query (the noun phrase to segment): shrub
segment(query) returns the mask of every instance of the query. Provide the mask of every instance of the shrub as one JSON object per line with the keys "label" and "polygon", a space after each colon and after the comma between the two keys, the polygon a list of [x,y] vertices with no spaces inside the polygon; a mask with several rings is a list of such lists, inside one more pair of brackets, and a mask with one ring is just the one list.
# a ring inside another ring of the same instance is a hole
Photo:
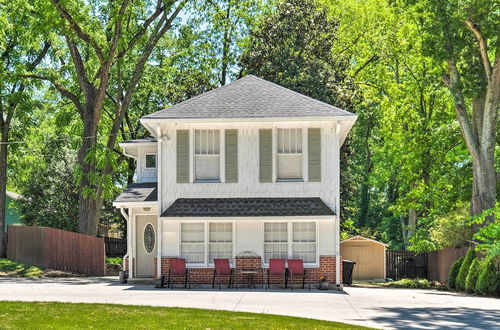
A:
{"label": "shrub", "polygon": [[438,282],[431,282],[426,279],[402,279],[397,281],[391,282],[386,285],[387,287],[400,288],[408,288],[429,289],[446,289],[443,285]]}
{"label": "shrub", "polygon": [[474,259],[469,268],[468,274],[467,274],[465,287],[466,291],[471,292],[475,292],[476,290],[476,286],[477,278],[478,278],[481,266],[481,263],[479,259]]}
{"label": "shrub", "polygon": [[473,249],[469,249],[460,267],[460,269],[457,276],[455,284],[457,290],[465,290],[466,278],[471,264],[474,259],[475,258]]}
{"label": "shrub", "polygon": [[464,259],[464,257],[462,257],[455,261],[451,267],[448,279],[448,287],[452,289],[456,289],[456,279],[461,266]]}
{"label": "shrub", "polygon": [[480,293],[484,295],[500,295],[500,272],[497,267],[497,263],[495,259],[491,257],[485,260],[482,265],[476,284],[476,290]]}

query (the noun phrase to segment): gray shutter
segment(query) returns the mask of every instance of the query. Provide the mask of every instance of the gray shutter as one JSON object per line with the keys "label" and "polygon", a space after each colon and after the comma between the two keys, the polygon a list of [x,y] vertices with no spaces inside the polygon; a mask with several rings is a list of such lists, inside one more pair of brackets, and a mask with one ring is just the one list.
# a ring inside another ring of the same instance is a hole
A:
{"label": "gray shutter", "polygon": [[225,132],[225,183],[238,183],[238,129],[226,129]]}
{"label": "gray shutter", "polygon": [[308,158],[309,180],[311,182],[321,182],[321,128],[308,128]]}
{"label": "gray shutter", "polygon": [[272,129],[260,129],[259,132],[259,182],[272,182]]}
{"label": "gray shutter", "polygon": [[177,130],[176,145],[176,165],[177,183],[189,183],[189,130]]}

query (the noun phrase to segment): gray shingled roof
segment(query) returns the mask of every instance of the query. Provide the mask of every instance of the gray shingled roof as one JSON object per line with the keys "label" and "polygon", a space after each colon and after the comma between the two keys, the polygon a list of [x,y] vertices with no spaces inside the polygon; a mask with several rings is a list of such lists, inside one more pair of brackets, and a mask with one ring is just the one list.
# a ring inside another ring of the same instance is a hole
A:
{"label": "gray shingled roof", "polygon": [[323,216],[336,214],[319,198],[311,198],[308,197],[304,198],[178,198],[167,210],[162,213],[161,217],[250,217],[273,216]]}
{"label": "gray shingled roof", "polygon": [[151,183],[133,183],[128,186],[116,199],[114,203],[145,202],[153,202],[157,201],[157,183]]}
{"label": "gray shingled roof", "polygon": [[314,99],[254,76],[249,75],[234,82],[192,98],[168,108],[143,117],[143,119],[201,119],[224,118],[266,118],[289,117],[311,117],[352,116],[356,118],[352,113]]}

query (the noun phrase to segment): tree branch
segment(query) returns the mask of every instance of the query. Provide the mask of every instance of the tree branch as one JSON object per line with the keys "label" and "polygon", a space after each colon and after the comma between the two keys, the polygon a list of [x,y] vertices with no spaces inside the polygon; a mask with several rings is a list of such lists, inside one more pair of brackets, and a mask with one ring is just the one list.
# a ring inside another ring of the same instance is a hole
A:
{"label": "tree branch", "polygon": [[87,33],[82,30],[82,29],[76,22],[69,12],[64,9],[61,5],[59,0],[51,0],[53,5],[57,10],[63,19],[64,19],[68,22],[71,28],[79,38],[87,44],[91,45],[100,61],[100,62],[104,62],[104,58],[102,50],[95,40],[93,40],[91,36]]}
{"label": "tree branch", "polygon": [[71,57],[72,57],[78,81],[81,89],[86,95],[90,94],[93,87],[88,78],[85,68],[83,60],[76,44],[70,37],[66,35],[65,37],[67,42]]}
{"label": "tree branch", "polygon": [[487,47],[487,43],[482,34],[481,33],[479,26],[477,26],[470,18],[465,21],[466,27],[473,33],[477,40],[479,44],[479,50],[482,60],[484,69],[486,73],[488,79],[490,78],[491,74],[492,67],[488,55]]}
{"label": "tree branch", "polygon": [[80,113],[81,117],[83,114],[84,109],[80,101],[77,96],[66,89],[59,83],[54,79],[49,77],[39,75],[35,74],[26,74],[21,77],[42,80],[50,82],[60,93],[62,96],[66,97],[72,101],[77,108]]}

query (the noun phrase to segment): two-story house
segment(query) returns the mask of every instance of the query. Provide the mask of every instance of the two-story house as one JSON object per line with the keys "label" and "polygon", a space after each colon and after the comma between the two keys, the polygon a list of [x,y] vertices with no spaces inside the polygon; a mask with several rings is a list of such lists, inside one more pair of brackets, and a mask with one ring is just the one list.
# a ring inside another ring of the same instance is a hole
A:
{"label": "two-story house", "polygon": [[234,82],[144,117],[140,120],[155,139],[126,141],[120,144],[126,154],[137,159],[137,183],[131,184],[114,202],[127,220],[128,251],[126,265],[130,278],[151,278],[168,272],[169,259],[179,257],[185,258],[189,267],[193,269],[195,282],[211,283],[214,258],[233,258],[241,252],[250,251],[261,257],[264,268],[272,257],[303,259],[306,266],[310,268],[313,280],[324,274],[339,285],[341,281],[341,266],[339,250],[339,180],[339,150],[357,117],[351,113],[308,97],[254,76],[247,76]]}

